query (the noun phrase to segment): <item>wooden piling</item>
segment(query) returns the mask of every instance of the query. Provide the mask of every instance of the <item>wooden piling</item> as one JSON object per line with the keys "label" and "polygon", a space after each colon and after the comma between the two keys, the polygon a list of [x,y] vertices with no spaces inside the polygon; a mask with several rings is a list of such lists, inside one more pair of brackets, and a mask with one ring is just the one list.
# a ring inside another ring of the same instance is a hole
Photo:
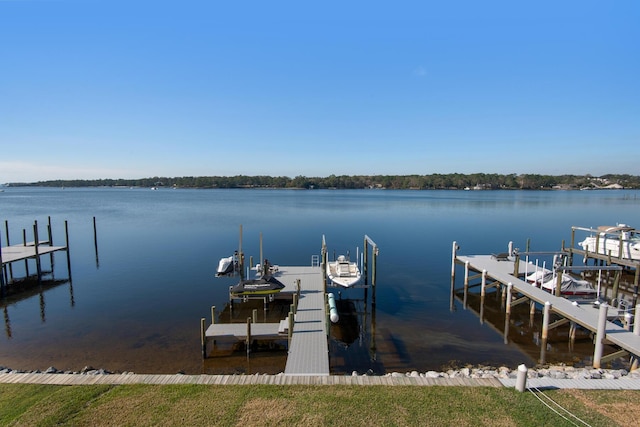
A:
{"label": "wooden piling", "polygon": [[[28,258],[25,258],[25,272],[27,277],[29,277],[29,271]],[[26,246],[27,246],[26,229],[24,229],[22,230],[23,238],[23,245]]]}
{"label": "wooden piling", "polygon": [[247,319],[247,329],[246,344],[246,348],[247,358],[249,358],[251,345],[251,319],[249,316]]}
{"label": "wooden piling", "polygon": [[65,243],[66,251],[67,263],[69,280],[71,281],[72,274],[71,271],[70,254],[69,239],[68,224],[67,220],[64,221],[65,237]]}
{"label": "wooden piling", "polygon": [[544,306],[543,317],[542,336],[542,338],[546,343],[547,337],[548,339],[549,321],[551,307],[551,303],[548,301],[546,301]]}
{"label": "wooden piling", "polygon": [[206,320],[205,318],[201,318],[201,344],[202,358],[205,359],[207,358],[206,349]]}
{"label": "wooden piling", "polygon": [[291,344],[292,337],[294,324],[294,313],[290,311],[288,315],[288,348],[290,348]]}
{"label": "wooden piling", "polygon": [[34,234],[34,244],[35,256],[37,272],[38,282],[42,281],[41,280],[42,273],[40,260],[39,249],[39,243],[38,228],[37,221],[35,221],[33,226]]}
{"label": "wooden piling", "polygon": [[593,367],[598,370],[601,366],[601,362],[604,343],[603,342],[606,336],[606,327],[608,307],[607,303],[601,303],[599,309],[598,325],[597,327],[593,361]]}
{"label": "wooden piling", "polygon": [[506,314],[510,316],[511,310],[512,294],[512,290],[513,286],[511,282],[510,281],[507,285],[507,289]]}
{"label": "wooden piling", "polygon": [[211,323],[212,325],[215,324],[215,306],[211,306]]}

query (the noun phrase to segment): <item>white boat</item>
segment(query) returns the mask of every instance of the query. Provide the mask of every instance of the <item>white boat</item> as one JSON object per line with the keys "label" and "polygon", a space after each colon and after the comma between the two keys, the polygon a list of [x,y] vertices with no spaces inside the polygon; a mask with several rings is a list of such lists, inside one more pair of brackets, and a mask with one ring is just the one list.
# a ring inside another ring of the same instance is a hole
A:
{"label": "white boat", "polygon": [[602,226],[598,227],[596,234],[588,237],[578,244],[586,251],[604,255],[610,255],[611,257],[635,260],[640,260],[640,232],[637,230],[625,224],[619,224],[615,226]]}
{"label": "white boat", "polygon": [[340,255],[335,261],[327,262],[326,273],[332,284],[347,288],[351,287],[359,283],[362,279],[361,273],[357,265],[357,263],[349,261],[344,255]]}
{"label": "white boat", "polygon": [[219,260],[219,262],[216,273],[216,277],[231,275],[235,273],[237,266],[236,259],[235,255],[228,257],[224,257]]}
{"label": "white boat", "polygon": [[[563,273],[561,280],[561,296],[572,296],[595,297],[597,296],[597,290],[593,287],[589,281],[576,278],[567,273]],[[531,283],[550,293],[555,294],[557,283],[557,274],[550,270],[546,269],[542,269],[534,272],[526,277],[527,282]]]}

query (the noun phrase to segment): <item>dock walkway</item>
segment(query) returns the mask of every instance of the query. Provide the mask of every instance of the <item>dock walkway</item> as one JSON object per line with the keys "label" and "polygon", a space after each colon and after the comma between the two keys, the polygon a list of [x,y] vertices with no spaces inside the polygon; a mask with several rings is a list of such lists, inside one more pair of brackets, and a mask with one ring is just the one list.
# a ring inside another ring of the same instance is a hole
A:
{"label": "dock walkway", "polygon": [[325,295],[322,271],[320,266],[314,267],[286,267],[281,269],[285,273],[300,280],[300,294],[285,371],[285,375],[329,375],[329,350],[327,341]]}
{"label": "dock walkway", "polygon": [[[550,303],[552,311],[577,324],[596,333],[598,325],[598,311],[590,306],[576,304],[564,298],[553,295],[514,276],[514,260],[500,261],[490,255],[478,255],[460,256],[456,255],[455,261],[460,264],[468,263],[470,269],[479,272],[486,271],[487,276],[505,285],[512,284],[513,290],[540,304]],[[636,356],[640,356],[640,336],[613,323],[608,320],[605,331],[607,340]],[[535,267],[531,264],[527,265],[523,262],[519,262],[519,269],[522,274],[527,267],[529,272],[533,272]]]}
{"label": "dock walkway", "polygon": [[44,245],[42,241],[37,247],[33,244],[21,245],[23,244],[2,247],[0,250],[0,257],[3,266],[7,264],[27,259],[34,258],[39,255],[43,255],[62,250],[67,250],[66,246],[50,246],[46,241]]}

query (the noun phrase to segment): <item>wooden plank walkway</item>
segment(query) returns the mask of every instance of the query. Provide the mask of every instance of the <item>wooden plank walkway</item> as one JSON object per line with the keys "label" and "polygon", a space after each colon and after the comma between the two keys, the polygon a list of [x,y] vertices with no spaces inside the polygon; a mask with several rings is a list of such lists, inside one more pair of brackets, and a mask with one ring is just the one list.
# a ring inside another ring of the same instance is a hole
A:
{"label": "wooden plank walkway", "polygon": [[[35,258],[36,254],[36,246],[32,244],[30,245],[14,245],[2,247],[0,250],[0,257],[3,265],[30,258]],[[64,250],[68,249],[64,246],[51,246],[47,245],[38,245],[38,255],[43,255],[58,251]]]}
{"label": "wooden plank walkway", "polygon": [[[564,298],[555,296],[512,275],[514,268],[514,261],[499,261],[490,255],[470,255],[468,256],[456,256],[456,262],[462,264],[469,262],[470,269],[478,272],[487,271],[487,276],[506,285],[511,282],[514,291],[519,293],[541,304],[550,303],[553,311],[591,331],[596,331],[598,323],[598,312],[582,305],[576,304]],[[609,321],[606,325],[606,339],[614,344],[635,355],[640,357],[640,337]],[[520,262],[519,269],[522,273],[525,269],[524,262]],[[529,264],[528,272],[533,272],[535,267]]]}
{"label": "wooden plank walkway", "polygon": [[285,274],[300,280],[301,288],[291,341],[285,369],[285,375],[329,375],[329,351],[327,339],[325,297],[322,271],[319,267],[281,267],[281,271]]}
{"label": "wooden plank walkway", "polygon": [[[207,338],[213,339],[227,337],[234,337],[238,339],[246,339],[247,333],[247,323],[217,323],[209,325],[205,334]],[[279,333],[279,329],[280,323],[251,323],[251,338],[276,338],[286,336]]]}
{"label": "wooden plank walkway", "polygon": [[[505,386],[497,379],[493,378],[479,379],[441,378],[414,377],[405,375],[395,376],[347,376],[325,375],[269,375],[265,374],[247,375],[186,375],[180,374],[164,375],[124,373],[120,374],[106,374],[92,375],[88,374],[38,373],[11,373],[0,374],[0,383],[40,384],[59,385],[85,385],[106,384],[115,385],[138,384],[155,384],[162,385],[185,384],[222,385],[253,385],[257,384],[274,385],[332,385],[355,386],[458,386],[481,387],[501,387]],[[637,384],[640,388],[640,379]],[[595,382],[601,380],[591,380]]]}

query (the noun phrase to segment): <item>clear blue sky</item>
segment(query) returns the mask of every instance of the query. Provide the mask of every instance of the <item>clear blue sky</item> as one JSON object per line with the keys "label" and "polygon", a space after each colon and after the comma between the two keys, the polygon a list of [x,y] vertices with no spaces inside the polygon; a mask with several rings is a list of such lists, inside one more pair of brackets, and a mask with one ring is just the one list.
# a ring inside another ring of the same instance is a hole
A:
{"label": "clear blue sky", "polygon": [[596,1],[370,1],[242,1],[0,0],[0,183],[56,179],[133,178],[160,176],[247,175],[300,176],[459,173],[502,173],[573,174],[640,173],[640,2],[636,0]]}

